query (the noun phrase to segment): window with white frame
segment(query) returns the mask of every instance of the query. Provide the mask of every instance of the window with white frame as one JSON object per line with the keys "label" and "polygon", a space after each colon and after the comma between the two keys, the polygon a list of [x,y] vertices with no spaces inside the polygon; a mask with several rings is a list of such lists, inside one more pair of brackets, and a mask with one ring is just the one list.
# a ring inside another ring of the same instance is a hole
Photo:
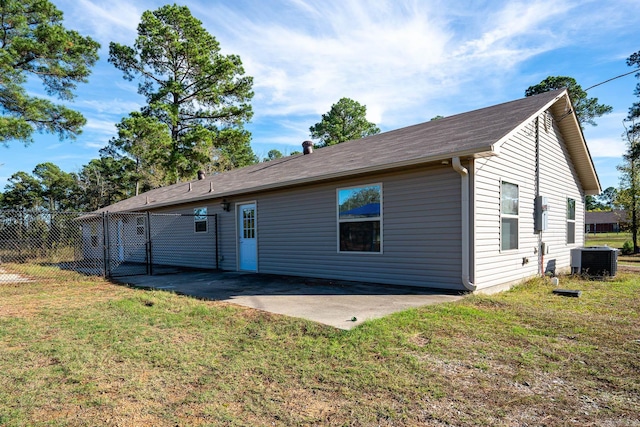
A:
{"label": "window with white frame", "polygon": [[203,232],[207,232],[207,207],[203,207],[199,208],[194,208],[194,217],[195,231],[196,233]]}
{"label": "window with white frame", "polygon": [[136,218],[136,234],[139,235],[144,235],[145,233],[145,218],[141,216],[137,217]]}
{"label": "window with white frame", "polygon": [[373,184],[365,186],[337,189],[338,219],[338,246],[339,252],[367,252],[382,253],[382,184]]}
{"label": "window with white frame", "polygon": [[575,219],[576,203],[575,199],[567,198],[567,244],[575,244]]}
{"label": "window with white frame", "polygon": [[98,237],[98,225],[96,224],[91,224],[90,229],[90,234],[91,246],[94,247],[98,247],[99,238]]}
{"label": "window with white frame", "polygon": [[503,181],[501,183],[501,192],[500,196],[501,200],[501,250],[511,250],[518,249],[519,208],[519,189],[518,185]]}

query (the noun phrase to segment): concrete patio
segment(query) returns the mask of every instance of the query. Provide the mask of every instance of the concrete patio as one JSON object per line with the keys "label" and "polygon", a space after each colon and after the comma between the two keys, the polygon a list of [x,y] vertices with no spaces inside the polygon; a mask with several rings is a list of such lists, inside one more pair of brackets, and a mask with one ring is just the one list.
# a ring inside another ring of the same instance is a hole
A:
{"label": "concrete patio", "polygon": [[151,276],[145,275],[116,278],[118,282],[137,287],[164,290],[203,299],[224,301],[256,309],[310,320],[346,330],[350,329],[366,320],[379,318],[392,313],[415,307],[458,300],[464,296],[429,289],[316,279],[297,277],[235,272],[202,272],[201,271]]}

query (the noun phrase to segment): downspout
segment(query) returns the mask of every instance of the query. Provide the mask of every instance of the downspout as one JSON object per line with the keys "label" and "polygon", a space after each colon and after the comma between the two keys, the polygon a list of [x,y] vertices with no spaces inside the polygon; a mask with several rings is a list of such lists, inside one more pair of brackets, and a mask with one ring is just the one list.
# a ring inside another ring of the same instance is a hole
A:
{"label": "downspout", "polygon": [[452,157],[452,168],[461,175],[461,209],[462,231],[462,282],[465,288],[470,291],[475,291],[477,287],[470,279],[470,242],[475,237],[471,235],[470,228],[470,214],[469,179],[469,172],[466,168],[462,166],[459,157]]}

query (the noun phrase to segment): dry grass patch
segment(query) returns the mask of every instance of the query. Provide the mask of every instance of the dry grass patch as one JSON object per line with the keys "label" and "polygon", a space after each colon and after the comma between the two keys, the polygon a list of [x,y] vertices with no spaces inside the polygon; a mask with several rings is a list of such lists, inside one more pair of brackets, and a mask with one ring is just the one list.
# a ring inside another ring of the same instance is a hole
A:
{"label": "dry grass patch", "polygon": [[27,264],[3,264],[2,269],[25,278],[30,281],[3,283],[0,279],[0,297],[3,304],[0,304],[0,317],[19,317],[32,316],[47,310],[61,310],[65,308],[73,309],[86,305],[88,300],[92,303],[110,300],[121,297],[132,290],[125,287],[116,287],[111,283],[99,277],[81,275],[74,272],[61,270],[56,267],[49,267]]}

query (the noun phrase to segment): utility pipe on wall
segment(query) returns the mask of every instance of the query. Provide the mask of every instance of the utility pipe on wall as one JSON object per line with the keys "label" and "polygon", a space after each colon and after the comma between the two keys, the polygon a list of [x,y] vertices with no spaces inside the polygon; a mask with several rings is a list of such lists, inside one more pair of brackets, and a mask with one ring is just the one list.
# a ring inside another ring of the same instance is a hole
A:
{"label": "utility pipe on wall", "polygon": [[[541,155],[540,150],[540,116],[538,115],[535,120],[535,151],[536,155],[535,166],[535,192],[536,198],[541,196],[540,185],[540,159]],[[540,217],[540,223],[538,234],[538,273],[542,276],[544,276],[544,251],[542,247],[543,237],[542,212],[536,212],[536,215]],[[537,205],[535,209],[538,209]],[[546,115],[545,120],[546,122]]]}
{"label": "utility pipe on wall", "polygon": [[462,231],[462,282],[465,288],[470,291],[475,291],[477,287],[470,279],[470,244],[472,240],[470,229],[470,208],[469,185],[469,172],[466,168],[462,166],[459,157],[452,157],[452,168],[461,175],[461,209]]}

